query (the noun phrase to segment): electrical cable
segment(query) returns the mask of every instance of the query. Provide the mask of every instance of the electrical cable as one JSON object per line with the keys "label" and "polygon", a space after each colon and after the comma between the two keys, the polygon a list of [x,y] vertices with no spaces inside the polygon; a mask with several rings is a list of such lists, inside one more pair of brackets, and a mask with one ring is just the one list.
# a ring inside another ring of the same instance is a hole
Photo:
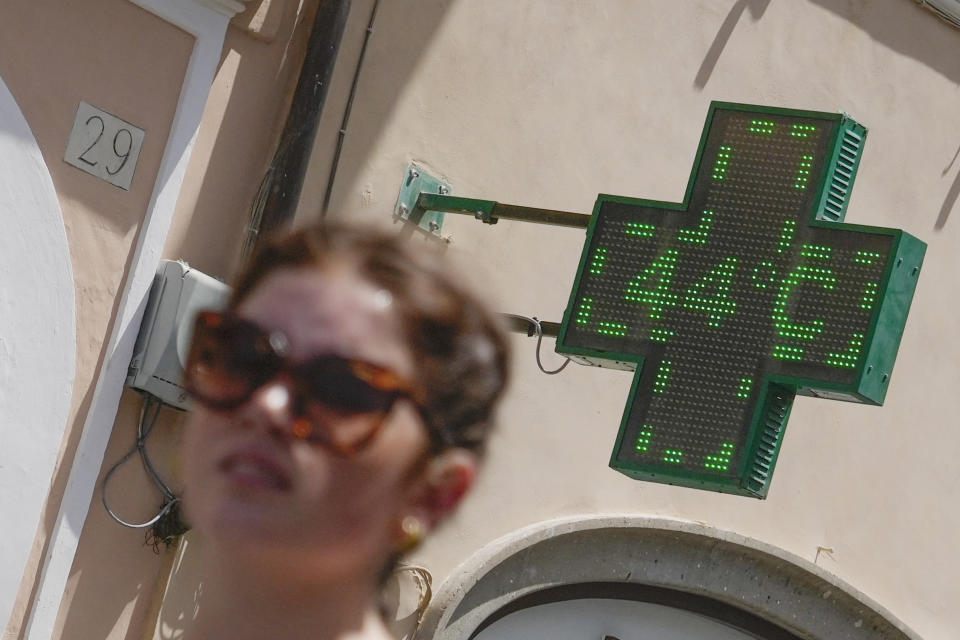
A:
{"label": "electrical cable", "polygon": [[516,317],[524,319],[534,326],[537,336],[536,350],[535,351],[536,362],[542,373],[549,375],[554,375],[559,373],[565,369],[567,365],[571,362],[571,358],[565,358],[565,360],[557,369],[550,371],[546,370],[542,363],[540,353],[543,336],[543,330],[539,320],[535,317],[529,317],[518,314],[509,314]]}
{"label": "electrical cable", "polygon": [[252,205],[250,219],[245,229],[245,238],[241,253],[241,265],[245,265],[252,253],[256,243],[270,187],[272,186],[276,169],[275,165],[271,165],[265,173],[260,183]]}
{"label": "electrical cable", "polygon": [[[150,477],[168,500],[175,500],[176,496],[165,483],[153,466],[146,452],[145,443],[147,437],[154,427],[158,418],[159,412],[163,405],[162,401],[157,401],[157,405],[153,416],[150,420],[149,430],[143,433],[143,442],[144,446],[138,447],[142,463]],[[142,432],[138,429],[138,435]]]}
{"label": "electrical cable", "polygon": [[422,566],[404,563],[400,563],[394,570],[394,574],[406,571],[412,573],[419,589],[419,594],[417,607],[416,611],[417,615],[416,623],[413,634],[415,638],[421,626],[426,610],[432,599],[432,575],[429,570]]}
{"label": "electrical cable", "polygon": [[[147,394],[142,407],[137,428],[137,437],[134,446],[110,468],[104,477],[101,486],[101,496],[103,505],[109,516],[120,525],[130,528],[139,529],[152,527],[178,505],[180,500],[162,479],[150,461],[145,448],[146,440],[156,425],[163,402],[151,395]],[[118,516],[109,505],[107,495],[107,487],[110,480],[119,467],[129,460],[134,454],[138,453],[149,476],[164,495],[164,503],[158,513],[148,521],[141,523],[129,523]]]}
{"label": "electrical cable", "polygon": [[320,210],[320,217],[325,219],[331,199],[333,188],[344,143],[361,72],[369,41],[373,33],[380,0],[374,0],[363,41],[349,91],[348,98],[339,130],[337,142],[331,164],[330,172]]}

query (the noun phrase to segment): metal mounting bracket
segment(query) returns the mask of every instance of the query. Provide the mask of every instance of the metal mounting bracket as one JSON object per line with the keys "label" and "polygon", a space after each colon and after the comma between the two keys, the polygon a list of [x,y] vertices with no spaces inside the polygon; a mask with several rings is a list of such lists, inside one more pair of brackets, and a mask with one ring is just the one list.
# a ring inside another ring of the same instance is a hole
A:
{"label": "metal mounting bracket", "polygon": [[415,224],[424,230],[440,237],[445,214],[441,211],[425,210],[418,209],[416,205],[421,193],[448,195],[451,191],[451,185],[431,175],[420,166],[415,163],[410,163],[404,175],[394,212],[395,216]]}

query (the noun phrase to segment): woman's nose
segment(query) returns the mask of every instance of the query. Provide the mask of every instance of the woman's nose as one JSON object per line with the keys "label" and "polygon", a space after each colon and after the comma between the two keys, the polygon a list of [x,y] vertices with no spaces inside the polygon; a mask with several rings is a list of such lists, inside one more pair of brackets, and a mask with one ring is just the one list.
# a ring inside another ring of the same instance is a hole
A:
{"label": "woman's nose", "polygon": [[287,432],[291,430],[294,418],[295,391],[291,381],[284,376],[278,376],[255,391],[248,404],[248,409],[258,421],[260,421],[271,430]]}

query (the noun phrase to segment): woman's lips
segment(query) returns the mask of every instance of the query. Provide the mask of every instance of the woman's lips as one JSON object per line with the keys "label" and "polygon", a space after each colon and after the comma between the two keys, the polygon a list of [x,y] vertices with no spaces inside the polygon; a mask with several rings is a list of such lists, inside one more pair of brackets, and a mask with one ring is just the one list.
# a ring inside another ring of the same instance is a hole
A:
{"label": "woman's lips", "polygon": [[285,468],[281,463],[258,451],[243,450],[228,455],[220,465],[220,471],[227,475],[230,480],[246,487],[280,492],[289,490],[291,486],[291,479]]}

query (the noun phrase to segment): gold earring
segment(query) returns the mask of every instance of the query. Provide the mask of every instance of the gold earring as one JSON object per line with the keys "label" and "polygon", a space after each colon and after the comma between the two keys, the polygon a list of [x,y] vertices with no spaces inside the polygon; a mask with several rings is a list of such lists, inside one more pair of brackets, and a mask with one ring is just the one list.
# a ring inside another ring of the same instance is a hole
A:
{"label": "gold earring", "polygon": [[417,547],[422,541],[425,534],[425,527],[420,518],[412,515],[406,515],[401,522],[401,530],[403,534],[403,540],[400,546],[400,553],[406,553]]}

